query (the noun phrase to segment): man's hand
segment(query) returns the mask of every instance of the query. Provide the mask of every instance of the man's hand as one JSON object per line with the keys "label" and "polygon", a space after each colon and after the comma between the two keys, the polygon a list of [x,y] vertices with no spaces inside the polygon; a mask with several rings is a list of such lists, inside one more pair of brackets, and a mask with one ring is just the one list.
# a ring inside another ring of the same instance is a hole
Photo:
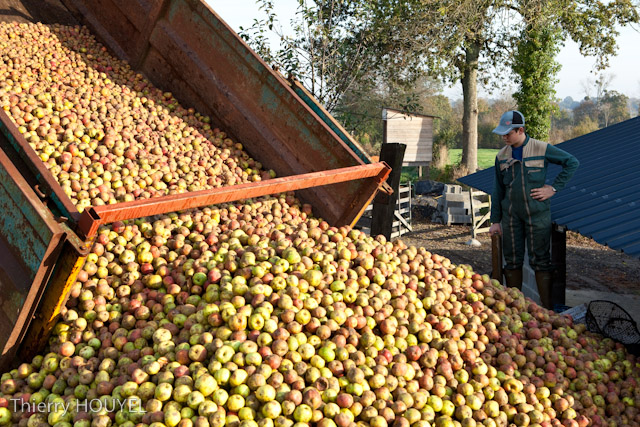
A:
{"label": "man's hand", "polygon": [[552,186],[548,185],[544,185],[543,187],[537,188],[531,190],[530,194],[532,198],[539,201],[543,201],[548,199],[552,197],[555,193],[555,192]]}
{"label": "man's hand", "polygon": [[491,235],[497,234],[502,235],[501,223],[495,223],[490,226],[489,233]]}

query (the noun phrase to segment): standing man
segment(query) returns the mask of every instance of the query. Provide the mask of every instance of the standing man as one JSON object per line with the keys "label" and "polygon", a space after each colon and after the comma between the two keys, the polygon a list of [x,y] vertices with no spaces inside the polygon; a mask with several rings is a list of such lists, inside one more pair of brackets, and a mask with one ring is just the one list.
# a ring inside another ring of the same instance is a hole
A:
{"label": "standing man", "polygon": [[[521,289],[523,276],[522,269],[526,244],[530,265],[535,272],[536,282],[542,305],[547,308],[551,308],[551,292],[552,280],[550,256],[551,219],[549,199],[558,191],[562,190],[579,166],[578,160],[570,154],[545,142],[530,138],[524,131],[525,120],[523,114],[514,110],[503,113],[498,126],[492,131],[501,136],[505,145],[496,156],[494,189],[492,194],[491,223],[489,233],[502,235],[503,251],[506,264],[504,271],[507,286]],[[563,170],[555,179],[552,185],[545,184],[548,163],[560,164]]]}

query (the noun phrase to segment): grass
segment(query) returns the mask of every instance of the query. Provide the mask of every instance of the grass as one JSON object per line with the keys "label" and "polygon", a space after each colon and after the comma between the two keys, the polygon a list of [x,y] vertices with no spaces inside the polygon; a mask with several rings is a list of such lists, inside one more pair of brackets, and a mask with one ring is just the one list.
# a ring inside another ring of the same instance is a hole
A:
{"label": "grass", "polygon": [[[478,163],[479,169],[485,169],[494,165],[496,153],[500,150],[496,149],[478,149]],[[404,167],[401,176],[401,182],[405,183],[408,181],[418,181],[418,167]],[[449,165],[453,165],[459,163],[462,155],[462,149],[449,149]],[[437,180],[446,179],[442,174],[447,175],[447,171],[437,171],[432,168],[429,172],[429,176],[425,176],[421,179],[432,179]]]}
{"label": "grass", "polygon": [[[493,166],[495,161],[495,157],[499,150],[497,149],[478,149],[478,165],[479,169],[485,169]],[[449,164],[455,164],[460,162],[462,155],[462,149],[449,149]]]}

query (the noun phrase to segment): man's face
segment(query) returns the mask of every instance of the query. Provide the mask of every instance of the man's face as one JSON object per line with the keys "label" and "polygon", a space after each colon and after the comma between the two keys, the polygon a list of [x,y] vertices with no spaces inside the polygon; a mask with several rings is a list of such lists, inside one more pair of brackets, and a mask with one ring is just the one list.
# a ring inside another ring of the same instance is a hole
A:
{"label": "man's face", "polygon": [[502,139],[505,144],[506,145],[514,147],[519,147],[524,141],[524,128],[518,128],[512,130],[508,133],[506,135],[502,135]]}

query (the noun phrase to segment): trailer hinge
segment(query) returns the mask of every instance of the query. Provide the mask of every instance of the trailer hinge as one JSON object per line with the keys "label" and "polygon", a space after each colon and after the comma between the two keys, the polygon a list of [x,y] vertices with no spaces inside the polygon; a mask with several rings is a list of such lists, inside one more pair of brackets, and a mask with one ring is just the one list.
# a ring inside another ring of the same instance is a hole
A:
{"label": "trailer hinge", "polygon": [[92,238],[86,240],[82,240],[65,222],[62,222],[59,224],[66,236],[66,240],[74,249],[78,255],[83,256],[88,255],[90,251],[94,241],[94,239]]}

